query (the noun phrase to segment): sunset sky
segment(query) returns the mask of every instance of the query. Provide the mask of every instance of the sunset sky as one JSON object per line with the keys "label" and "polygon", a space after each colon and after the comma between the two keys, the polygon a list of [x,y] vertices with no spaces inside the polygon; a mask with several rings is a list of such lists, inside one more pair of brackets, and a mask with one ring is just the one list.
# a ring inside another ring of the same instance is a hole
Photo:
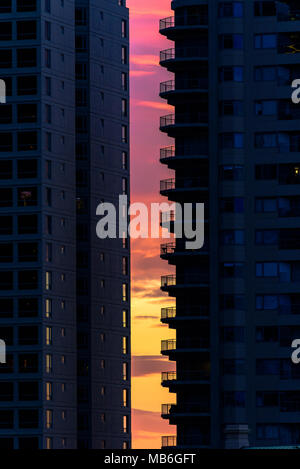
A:
{"label": "sunset sky", "polygon": [[[132,347],[133,361],[132,394],[133,421],[132,425],[133,435],[133,448],[160,448],[162,435],[170,435],[175,433],[175,428],[171,426],[160,417],[162,403],[174,402],[174,396],[160,386],[160,372],[174,370],[174,364],[160,355],[160,340],[174,337],[174,332],[160,323],[160,307],[174,305],[174,300],[160,291],[160,276],[172,272],[172,268],[159,258],[159,246],[162,240],[143,239],[132,241]],[[159,163],[159,147],[170,145],[173,141],[159,132],[159,116],[171,113],[172,109],[159,96],[159,83],[171,78],[170,74],[159,67],[159,51],[173,46],[168,40],[159,35],[158,30],[159,19],[172,15],[170,8],[170,0],[127,0],[127,5],[130,9],[131,19],[131,185],[132,201],[148,203],[164,200],[159,196],[159,180],[171,176],[170,171]]]}

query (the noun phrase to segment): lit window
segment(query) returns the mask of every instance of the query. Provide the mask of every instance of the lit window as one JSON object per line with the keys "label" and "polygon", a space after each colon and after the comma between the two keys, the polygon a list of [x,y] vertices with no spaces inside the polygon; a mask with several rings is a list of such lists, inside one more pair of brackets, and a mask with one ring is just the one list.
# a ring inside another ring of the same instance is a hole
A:
{"label": "lit window", "polygon": [[127,362],[123,362],[123,380],[126,381],[128,380],[128,364]]}
{"label": "lit window", "polygon": [[47,271],[46,274],[45,282],[45,286],[46,290],[51,290],[52,288],[52,272]]}
{"label": "lit window", "polygon": [[122,352],[123,354],[127,354],[128,352],[128,337],[124,337],[126,336],[122,337]]}
{"label": "lit window", "polygon": [[46,330],[46,345],[52,345],[52,327],[48,327],[47,325]]}
{"label": "lit window", "polygon": [[52,384],[51,382],[47,382],[46,385],[46,400],[48,401],[52,400]]}
{"label": "lit window", "polygon": [[123,416],[123,431],[124,433],[128,433],[128,420],[129,422],[128,416]]}
{"label": "lit window", "polygon": [[48,437],[46,437],[46,449],[52,449],[52,438]]}
{"label": "lit window", "polygon": [[52,355],[48,354],[47,353],[45,358],[46,360],[46,372],[48,373],[52,372]]}
{"label": "lit window", "polygon": [[128,300],[128,286],[125,282],[122,286],[122,298],[124,302],[127,302]]}
{"label": "lit window", "polygon": [[128,312],[127,310],[123,310],[123,317],[122,319],[123,327],[126,328],[128,327]]}
{"label": "lit window", "polygon": [[45,304],[45,310],[46,316],[47,318],[51,318],[52,314],[52,300],[50,299],[46,299]]}
{"label": "lit window", "polygon": [[52,410],[46,410],[46,428],[48,429],[52,428],[53,424],[53,414]]}
{"label": "lit window", "polygon": [[127,389],[123,389],[123,407],[128,407],[128,391]]}

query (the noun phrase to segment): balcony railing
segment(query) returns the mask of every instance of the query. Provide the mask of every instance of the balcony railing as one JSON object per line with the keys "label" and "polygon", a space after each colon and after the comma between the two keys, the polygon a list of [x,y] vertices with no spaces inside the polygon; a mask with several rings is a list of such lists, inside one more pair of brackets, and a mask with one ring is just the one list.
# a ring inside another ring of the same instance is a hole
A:
{"label": "balcony railing", "polygon": [[189,317],[207,317],[209,314],[209,306],[207,305],[202,305],[198,307],[193,307],[185,306],[183,311],[178,314],[177,312],[177,308],[175,307],[170,307],[162,308],[161,311],[161,318],[162,320],[167,319],[182,318]]}
{"label": "balcony railing", "polygon": [[170,190],[181,189],[189,189],[194,188],[207,187],[208,185],[208,178],[202,177],[194,177],[190,178],[179,178],[181,179],[170,178],[163,180],[160,181],[160,191],[162,192]]}
{"label": "balcony railing", "polygon": [[165,287],[176,286],[176,275],[168,275],[166,276],[162,276],[161,279],[161,287]]}
{"label": "balcony railing", "polygon": [[162,436],[162,447],[175,447],[177,443],[177,437],[175,436]]}
{"label": "balcony railing", "polygon": [[166,340],[162,340],[161,343],[161,351],[166,351],[175,350],[176,348],[176,339],[170,339]]}
{"label": "balcony railing", "polygon": [[174,48],[167,49],[160,52],[160,61],[162,62],[170,60],[181,59],[197,58],[206,57],[208,56],[208,46],[204,45],[203,46],[195,47]]}
{"label": "balcony railing", "polygon": [[173,91],[178,90],[187,90],[204,89],[208,88],[208,78],[206,77],[202,77],[204,78],[186,79],[169,80],[160,84],[160,93],[164,93]]}
{"label": "balcony railing", "polygon": [[208,273],[198,274],[189,274],[178,276],[174,274],[163,276],[161,278],[161,288],[165,288],[182,284],[195,284],[195,285],[203,283],[208,283],[209,279],[209,273],[207,272]]}
{"label": "balcony railing", "polygon": [[209,146],[207,145],[203,145],[197,148],[195,148],[191,146],[181,146],[177,145],[176,149],[175,146],[171,146],[165,147],[160,149],[160,158],[161,160],[167,158],[172,158],[179,155],[180,156],[187,156],[206,155],[208,154]]}
{"label": "balcony railing", "polygon": [[208,337],[196,337],[198,338],[181,339],[183,340],[176,341],[176,339],[172,339],[164,340],[161,341],[161,351],[163,352],[168,351],[172,351],[178,349],[188,349],[193,348],[191,349],[200,348],[207,348],[210,346],[210,342]]}
{"label": "balcony railing", "polygon": [[208,121],[208,112],[203,112],[195,111],[197,112],[192,112],[180,114],[172,114],[160,117],[160,126],[161,128],[175,125],[184,124],[190,124],[188,125],[196,124],[200,124],[207,123]]}
{"label": "balcony railing", "polygon": [[173,16],[162,19],[159,22],[159,29],[162,30],[170,28],[188,26],[193,26],[208,25],[208,15],[202,14],[204,15],[194,15],[180,16],[176,16],[176,18]]}
{"label": "balcony railing", "polygon": [[174,254],[174,253],[176,249],[176,243],[174,242],[169,243],[161,244],[160,249],[160,253],[161,255]]}
{"label": "balcony railing", "polygon": [[176,307],[166,307],[161,309],[161,319],[171,319],[176,317]]}
{"label": "balcony railing", "polygon": [[203,370],[198,370],[200,371],[182,371],[178,374],[175,372],[162,372],[161,375],[161,382],[164,383],[170,381],[206,381],[210,379],[209,373],[208,372]]}
{"label": "balcony railing", "polygon": [[168,381],[172,381],[176,380],[176,372],[174,371],[172,372],[162,372],[161,375],[161,381],[162,383]]}
{"label": "balcony railing", "polygon": [[204,413],[208,413],[209,411],[209,402],[197,402],[193,403],[190,403],[180,407],[177,405],[172,403],[170,404],[162,404],[161,409],[161,414],[164,415],[169,415],[172,413]]}

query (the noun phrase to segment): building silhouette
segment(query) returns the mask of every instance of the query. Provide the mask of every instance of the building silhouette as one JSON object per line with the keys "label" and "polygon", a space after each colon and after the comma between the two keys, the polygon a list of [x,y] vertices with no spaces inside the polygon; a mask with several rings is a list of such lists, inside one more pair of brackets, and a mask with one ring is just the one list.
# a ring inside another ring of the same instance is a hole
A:
{"label": "building silhouette", "polygon": [[[162,290],[176,299],[176,307],[162,308],[162,321],[176,331],[176,340],[162,341],[162,353],[176,362],[176,372],[162,374],[162,384],[177,396],[177,404],[163,404],[161,416],[177,427],[177,436],[163,436],[162,447],[237,448],[248,446],[294,445],[300,442],[299,420],[300,416],[300,367],[291,362],[292,341],[300,336],[300,250],[300,210],[300,140],[299,129],[300,107],[291,101],[292,81],[300,77],[300,11],[298,3],[292,0],[278,1],[231,1],[173,0],[174,16],[160,21],[160,32],[174,43],[174,47],[160,53],[160,64],[174,74],[174,78],[161,84],[160,95],[175,107],[175,114],[161,118],[161,130],[174,138],[174,146],[161,149],[160,161],[174,171],[174,177],[161,182],[161,194],[176,202],[205,202],[205,244],[201,250],[187,251],[181,239],[161,246],[161,257],[176,267],[176,275],[162,276]],[[181,221],[171,216],[171,230]]]}
{"label": "building silhouette", "polygon": [[6,83],[7,103],[0,105],[0,337],[5,342],[7,349],[7,364],[0,364],[0,448],[30,449],[39,448],[50,449],[129,448],[131,443],[130,410],[130,348],[129,247],[126,239],[101,240],[96,237],[96,207],[103,201],[117,203],[119,194],[129,194],[128,17],[125,0],[81,0],[2,0],[0,8],[0,77]]}

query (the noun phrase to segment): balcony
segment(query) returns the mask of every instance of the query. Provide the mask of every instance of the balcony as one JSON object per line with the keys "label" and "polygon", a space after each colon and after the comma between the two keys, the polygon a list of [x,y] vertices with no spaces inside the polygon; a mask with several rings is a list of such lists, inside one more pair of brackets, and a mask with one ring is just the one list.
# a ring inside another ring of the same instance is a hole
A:
{"label": "balcony", "polygon": [[169,307],[161,308],[161,322],[166,324],[175,321],[198,320],[207,320],[209,317],[209,305],[202,305],[198,307],[192,307],[186,306],[184,312],[185,313],[181,312],[178,316],[176,312],[176,307]]}
{"label": "balcony", "polygon": [[208,177],[187,177],[185,178],[170,178],[160,181],[160,191],[161,195],[165,196],[169,196],[172,192],[199,191],[208,191]]}
{"label": "balcony", "polygon": [[160,129],[162,132],[169,133],[175,130],[178,130],[183,128],[200,127],[206,127],[208,123],[208,111],[204,112],[194,111],[196,112],[191,112],[180,114],[172,114],[160,117]]}
{"label": "balcony", "polygon": [[167,164],[170,168],[175,169],[177,162],[181,162],[183,160],[206,159],[208,155],[208,145],[204,145],[200,148],[194,149],[185,147],[185,148],[178,147],[172,146],[164,147],[160,149],[160,162],[163,164]]}
{"label": "balcony", "polygon": [[166,94],[173,93],[192,93],[201,91],[206,93],[208,90],[208,77],[201,77],[203,78],[187,79],[182,79],[170,80],[163,82],[161,82],[160,87],[160,95],[164,98]]}
{"label": "balcony", "polygon": [[161,277],[161,290],[168,292],[174,288],[182,288],[192,287],[196,288],[203,287],[207,288],[209,284],[209,274],[208,272],[204,274],[188,274],[177,277],[173,274],[164,276]]}
{"label": "balcony", "polygon": [[195,403],[190,403],[181,407],[175,404],[162,404],[161,411],[161,415],[163,419],[168,419],[171,417],[181,417],[188,416],[186,417],[197,416],[209,416],[209,402],[197,402]]}
{"label": "balcony", "polygon": [[160,64],[172,70],[173,64],[178,63],[192,62],[206,61],[208,60],[208,45],[201,45],[203,46],[193,47],[171,48],[160,51]]}
{"label": "balcony", "polygon": [[169,447],[175,447],[177,443],[177,437],[175,436],[162,436],[162,440],[161,444],[162,448]]}
{"label": "balcony", "polygon": [[178,239],[176,242],[172,242],[161,244],[160,249],[160,257],[165,260],[168,260],[170,264],[175,264],[178,257],[200,255],[208,255],[208,248],[207,243],[200,249],[193,250],[185,248],[185,241]]}
{"label": "balcony", "polygon": [[171,39],[171,38],[175,37],[176,30],[194,29],[203,28],[208,28],[208,15],[205,13],[201,14],[195,15],[188,15],[182,16],[176,15],[176,18],[173,16],[161,19],[159,22],[159,30],[160,34],[164,35]]}
{"label": "balcony", "polygon": [[163,387],[171,387],[180,385],[203,384],[208,384],[210,377],[208,371],[202,370],[197,371],[182,371],[178,374],[175,372],[161,372],[161,383]]}
{"label": "balcony", "polygon": [[161,353],[164,355],[169,355],[173,352],[190,352],[194,353],[197,350],[203,350],[209,349],[210,345],[209,337],[199,337],[195,338],[191,338],[178,341],[175,339],[161,340]]}

